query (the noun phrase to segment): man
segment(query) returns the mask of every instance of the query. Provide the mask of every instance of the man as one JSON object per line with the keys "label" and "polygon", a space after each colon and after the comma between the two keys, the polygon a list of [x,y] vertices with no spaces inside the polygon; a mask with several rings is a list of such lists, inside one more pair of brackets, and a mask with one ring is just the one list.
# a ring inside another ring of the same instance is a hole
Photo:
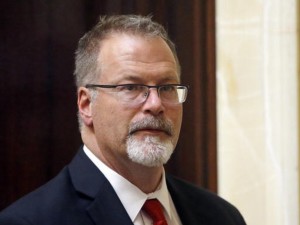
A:
{"label": "man", "polygon": [[213,194],[165,174],[163,166],[169,159],[176,145],[179,135],[182,119],[182,105],[187,95],[187,87],[180,83],[180,67],[174,46],[162,26],[154,22],[148,17],[128,15],[120,16],[102,17],[97,25],[80,40],[76,55],[76,67],[75,72],[78,96],[78,110],[81,135],[84,145],[69,165],[61,171],[59,175],[45,185],[15,203],[0,214],[0,225],[93,225],[159,224],[180,225],[245,225],[244,219],[232,205]]}

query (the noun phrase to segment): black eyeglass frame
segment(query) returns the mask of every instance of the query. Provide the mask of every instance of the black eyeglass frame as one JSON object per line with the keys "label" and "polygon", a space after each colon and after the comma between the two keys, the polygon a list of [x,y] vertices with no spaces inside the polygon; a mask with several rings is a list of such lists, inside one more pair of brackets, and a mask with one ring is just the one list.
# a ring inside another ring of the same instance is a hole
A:
{"label": "black eyeglass frame", "polygon": [[[136,84],[125,84],[113,85],[95,84],[86,84],[85,87],[88,88],[110,88],[125,87],[140,86],[147,87],[148,89],[148,96],[149,94],[149,89],[154,88],[158,89],[157,90],[158,96],[160,96],[160,92],[159,90],[164,87],[172,87],[181,88],[186,90],[184,101],[180,102],[177,103],[180,104],[181,104],[185,102],[188,92],[189,87],[188,85],[176,84],[172,84],[154,85]],[[147,95],[146,97],[148,97]]]}

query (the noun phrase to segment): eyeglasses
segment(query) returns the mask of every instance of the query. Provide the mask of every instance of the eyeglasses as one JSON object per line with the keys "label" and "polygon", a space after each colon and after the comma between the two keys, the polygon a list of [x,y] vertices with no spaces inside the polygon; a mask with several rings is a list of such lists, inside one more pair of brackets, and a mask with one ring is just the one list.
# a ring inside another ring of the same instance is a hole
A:
{"label": "eyeglasses", "polygon": [[146,101],[150,93],[150,88],[156,88],[158,95],[163,103],[170,104],[174,105],[183,103],[186,99],[188,91],[188,86],[185,85],[175,84],[158,85],[152,86],[140,84],[132,84],[110,85],[106,85],[88,84],[84,87],[89,88],[102,88],[111,89],[111,92],[115,93],[121,101],[132,104],[133,105],[137,105],[141,104]]}

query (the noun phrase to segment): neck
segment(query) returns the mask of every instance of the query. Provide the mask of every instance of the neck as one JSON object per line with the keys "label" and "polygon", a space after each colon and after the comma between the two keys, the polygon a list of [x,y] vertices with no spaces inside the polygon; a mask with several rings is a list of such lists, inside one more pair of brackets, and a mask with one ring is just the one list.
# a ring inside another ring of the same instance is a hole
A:
{"label": "neck", "polygon": [[137,187],[142,191],[147,194],[155,191],[160,184],[161,182],[163,171],[163,166],[155,167],[147,167],[133,162],[129,159],[128,158],[124,158],[115,163],[112,161],[107,160],[107,158],[100,154],[101,155],[96,155],[100,160],[113,170],[133,184]]}
{"label": "neck", "polygon": [[128,180],[142,191],[147,194],[148,194],[157,190],[157,189],[161,183],[163,172],[163,168],[162,166],[158,167],[147,167],[140,165],[136,165],[128,169],[124,171],[126,172],[118,171],[117,171],[119,174]]}

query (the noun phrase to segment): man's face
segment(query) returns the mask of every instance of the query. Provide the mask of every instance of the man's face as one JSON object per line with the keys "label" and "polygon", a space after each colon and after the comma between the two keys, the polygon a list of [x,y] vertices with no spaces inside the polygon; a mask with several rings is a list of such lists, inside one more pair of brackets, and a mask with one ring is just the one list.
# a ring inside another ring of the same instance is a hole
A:
{"label": "man's face", "polygon": [[[145,102],[138,105],[134,105],[124,101],[110,89],[105,89],[99,88],[97,97],[92,104],[92,122],[97,143],[100,151],[99,156],[112,167],[116,167],[116,165],[128,165],[128,163],[136,163],[147,166],[160,166],[168,160],[176,145],[180,130],[182,118],[182,105],[167,105],[161,101],[155,88],[150,89],[150,93]],[[119,34],[111,36],[102,42],[101,49],[98,62],[101,66],[101,74],[97,84],[107,84],[111,85],[128,84],[162,85],[163,84],[179,84],[179,76],[176,63],[173,54],[165,42],[160,38],[146,38],[138,36],[123,34]]]}

